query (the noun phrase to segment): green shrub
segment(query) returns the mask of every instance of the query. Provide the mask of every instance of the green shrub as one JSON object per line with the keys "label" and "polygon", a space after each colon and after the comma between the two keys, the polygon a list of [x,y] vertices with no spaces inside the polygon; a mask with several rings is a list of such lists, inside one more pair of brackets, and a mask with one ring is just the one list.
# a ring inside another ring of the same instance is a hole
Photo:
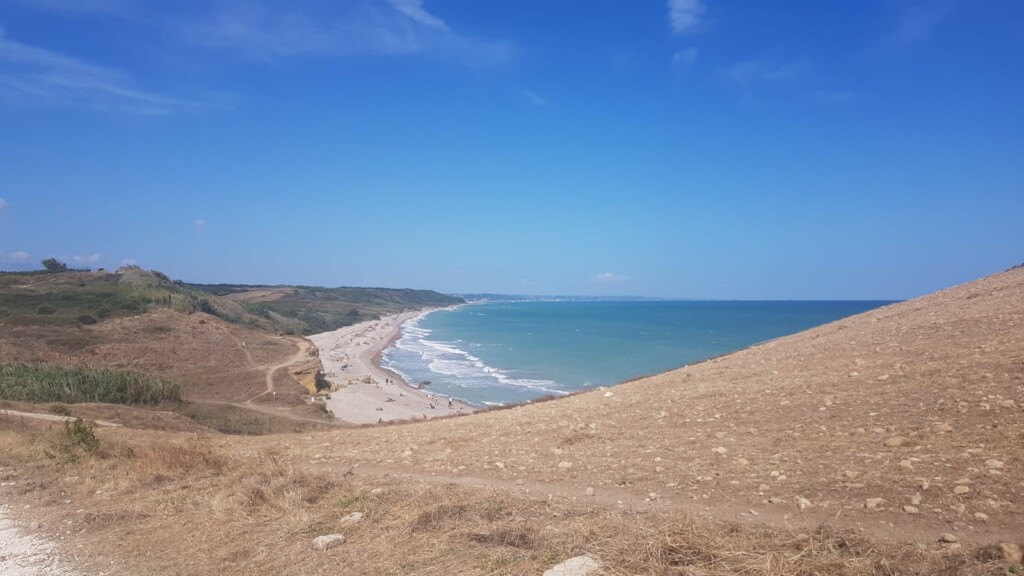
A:
{"label": "green shrub", "polygon": [[111,309],[107,307],[99,307],[95,312],[96,317],[103,319],[108,318],[111,314]]}
{"label": "green shrub", "polygon": [[71,411],[66,405],[62,404],[54,404],[49,407],[49,412],[53,414],[64,416],[71,416]]}
{"label": "green shrub", "polygon": [[51,305],[45,304],[39,306],[36,311],[38,315],[51,315],[56,312],[56,308]]}
{"label": "green shrub", "polygon": [[87,325],[97,324],[97,318],[91,315],[87,314],[80,314],[77,319],[80,324]]}
{"label": "green shrub", "polygon": [[86,456],[99,454],[100,442],[92,427],[80,418],[77,418],[73,421],[65,421],[63,429],[52,444],[53,452],[47,452],[48,456],[59,459],[66,463],[74,464],[79,462]]}

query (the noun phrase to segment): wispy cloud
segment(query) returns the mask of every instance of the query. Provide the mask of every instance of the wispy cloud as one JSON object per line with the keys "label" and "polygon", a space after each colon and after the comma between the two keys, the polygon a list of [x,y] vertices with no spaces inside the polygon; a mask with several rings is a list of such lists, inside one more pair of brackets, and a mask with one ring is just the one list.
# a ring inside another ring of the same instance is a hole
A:
{"label": "wispy cloud", "polygon": [[97,253],[95,253],[88,255],[78,255],[72,256],[69,260],[75,264],[84,265],[82,264],[91,265],[98,264],[101,259],[101,254]]}
{"label": "wispy cloud", "polygon": [[910,44],[926,40],[951,13],[954,6],[951,0],[920,2],[907,6],[900,16],[895,33],[895,38],[899,43]]}
{"label": "wispy cloud", "polygon": [[30,257],[29,253],[20,250],[9,253],[0,250],[0,262],[7,263],[22,263],[28,261]]}
{"label": "wispy cloud", "polygon": [[198,218],[193,221],[193,225],[194,229],[199,230],[204,230],[207,224],[206,219]]}
{"label": "wispy cloud", "polygon": [[9,205],[3,198],[0,198],[0,210],[2,210],[6,209]]}
{"label": "wispy cloud", "polygon": [[698,26],[705,11],[705,7],[700,0],[668,0],[667,4],[668,10],[669,21],[672,32],[677,35],[689,32]]}
{"label": "wispy cloud", "polygon": [[389,0],[385,3],[357,0],[345,3],[329,3],[330,10],[302,4],[302,11],[295,4],[276,0],[264,0],[260,2],[230,2],[211,15],[179,24],[178,31],[189,43],[228,50],[251,57],[267,60],[306,55],[323,56],[424,54],[448,58],[470,65],[490,65],[506,61],[514,54],[511,45],[505,42],[477,39],[462,35],[449,28],[445,22],[425,9],[421,0]]}
{"label": "wispy cloud", "polygon": [[609,272],[604,272],[595,275],[590,278],[590,281],[602,283],[612,283],[625,282],[630,279],[626,276]]}
{"label": "wispy cloud", "polygon": [[531,91],[525,90],[519,90],[520,95],[536,106],[545,106],[547,103],[546,99],[535,93]]}
{"label": "wispy cloud", "polygon": [[800,61],[778,64],[769,63],[759,60],[750,60],[719,69],[715,77],[721,81],[738,85],[747,88],[760,83],[775,83],[791,81],[797,79],[805,72],[807,65],[805,61]]}
{"label": "wispy cloud", "polygon": [[699,49],[691,47],[674,53],[672,59],[672,63],[679,66],[689,66],[696,62],[699,56]]}
{"label": "wispy cloud", "polygon": [[443,20],[429,13],[424,9],[422,0],[388,0],[389,3],[397,10],[417,22],[425,26],[447,31],[448,27]]}
{"label": "wispy cloud", "polygon": [[194,105],[188,102],[137,89],[128,76],[116,70],[96,65],[53,51],[10,40],[4,30],[0,27],[0,102],[29,106],[77,106],[139,114],[165,114]]}

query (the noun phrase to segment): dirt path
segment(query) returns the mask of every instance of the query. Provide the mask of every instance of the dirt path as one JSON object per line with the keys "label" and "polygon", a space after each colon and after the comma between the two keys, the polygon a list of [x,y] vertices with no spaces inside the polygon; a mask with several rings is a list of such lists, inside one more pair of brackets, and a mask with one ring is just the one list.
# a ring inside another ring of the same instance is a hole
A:
{"label": "dirt path", "polygon": [[[12,418],[24,418],[57,422],[74,421],[76,417],[65,416],[50,414],[45,414],[7,410],[0,410],[0,416]],[[122,424],[100,420],[94,420],[96,425],[104,427],[120,427]]]}
{"label": "dirt path", "polygon": [[35,534],[29,534],[18,527],[10,518],[10,511],[6,508],[0,505],[0,576],[69,576],[73,573],[62,566],[55,554],[55,544]]}
{"label": "dirt path", "polygon": [[254,367],[266,370],[265,383],[266,381],[266,389],[262,392],[245,401],[244,405],[251,406],[255,400],[269,394],[274,394],[274,374],[279,370],[301,362],[310,356],[309,352],[313,348],[313,344],[303,339],[299,339],[294,342],[298,345],[298,350],[293,356],[281,363],[268,367],[255,365],[249,355],[248,350],[246,353],[250,362]]}

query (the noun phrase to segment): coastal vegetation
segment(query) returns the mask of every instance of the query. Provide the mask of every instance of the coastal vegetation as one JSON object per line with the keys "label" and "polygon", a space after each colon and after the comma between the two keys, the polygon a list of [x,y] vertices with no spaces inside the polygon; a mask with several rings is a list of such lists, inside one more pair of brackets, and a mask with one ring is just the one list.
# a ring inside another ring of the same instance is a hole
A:
{"label": "coastal vegetation", "polygon": [[58,402],[71,404],[80,403],[101,403],[135,405],[157,405],[181,400],[181,391],[179,386],[163,378],[144,373],[126,370],[98,369],[22,364],[0,364],[0,399],[23,402],[40,403]]}
{"label": "coastal vegetation", "polygon": [[278,316],[296,322],[301,327],[297,333],[307,335],[329,331],[368,320],[378,319],[385,315],[424,308],[449,306],[464,303],[464,299],[428,290],[344,287],[332,288],[304,286],[260,286],[225,284],[188,284],[186,287],[239,303],[250,313],[263,317]]}
{"label": "coastal vegetation", "polygon": [[162,272],[146,270],[134,265],[121,267],[116,272],[72,270],[54,258],[43,262],[44,269],[30,272],[0,272],[0,326],[40,326],[69,327],[93,325],[108,319],[132,316],[158,309],[166,309],[185,314],[206,313],[231,323],[285,335],[307,335],[331,330],[394,313],[434,306],[446,306],[462,303],[462,299],[427,290],[373,288],[286,286],[271,287],[221,284],[213,285],[189,284],[172,280]]}

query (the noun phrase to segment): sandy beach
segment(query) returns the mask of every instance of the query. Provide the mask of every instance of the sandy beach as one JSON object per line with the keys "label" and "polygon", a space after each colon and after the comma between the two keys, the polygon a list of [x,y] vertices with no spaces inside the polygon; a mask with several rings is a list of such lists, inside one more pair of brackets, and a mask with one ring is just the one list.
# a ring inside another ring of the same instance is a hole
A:
{"label": "sandy beach", "polygon": [[398,375],[379,366],[380,353],[399,337],[402,323],[423,312],[406,312],[308,337],[318,348],[326,379],[337,387],[325,404],[337,419],[356,424],[368,424],[400,420],[425,419],[474,412],[471,406],[411,386]]}

